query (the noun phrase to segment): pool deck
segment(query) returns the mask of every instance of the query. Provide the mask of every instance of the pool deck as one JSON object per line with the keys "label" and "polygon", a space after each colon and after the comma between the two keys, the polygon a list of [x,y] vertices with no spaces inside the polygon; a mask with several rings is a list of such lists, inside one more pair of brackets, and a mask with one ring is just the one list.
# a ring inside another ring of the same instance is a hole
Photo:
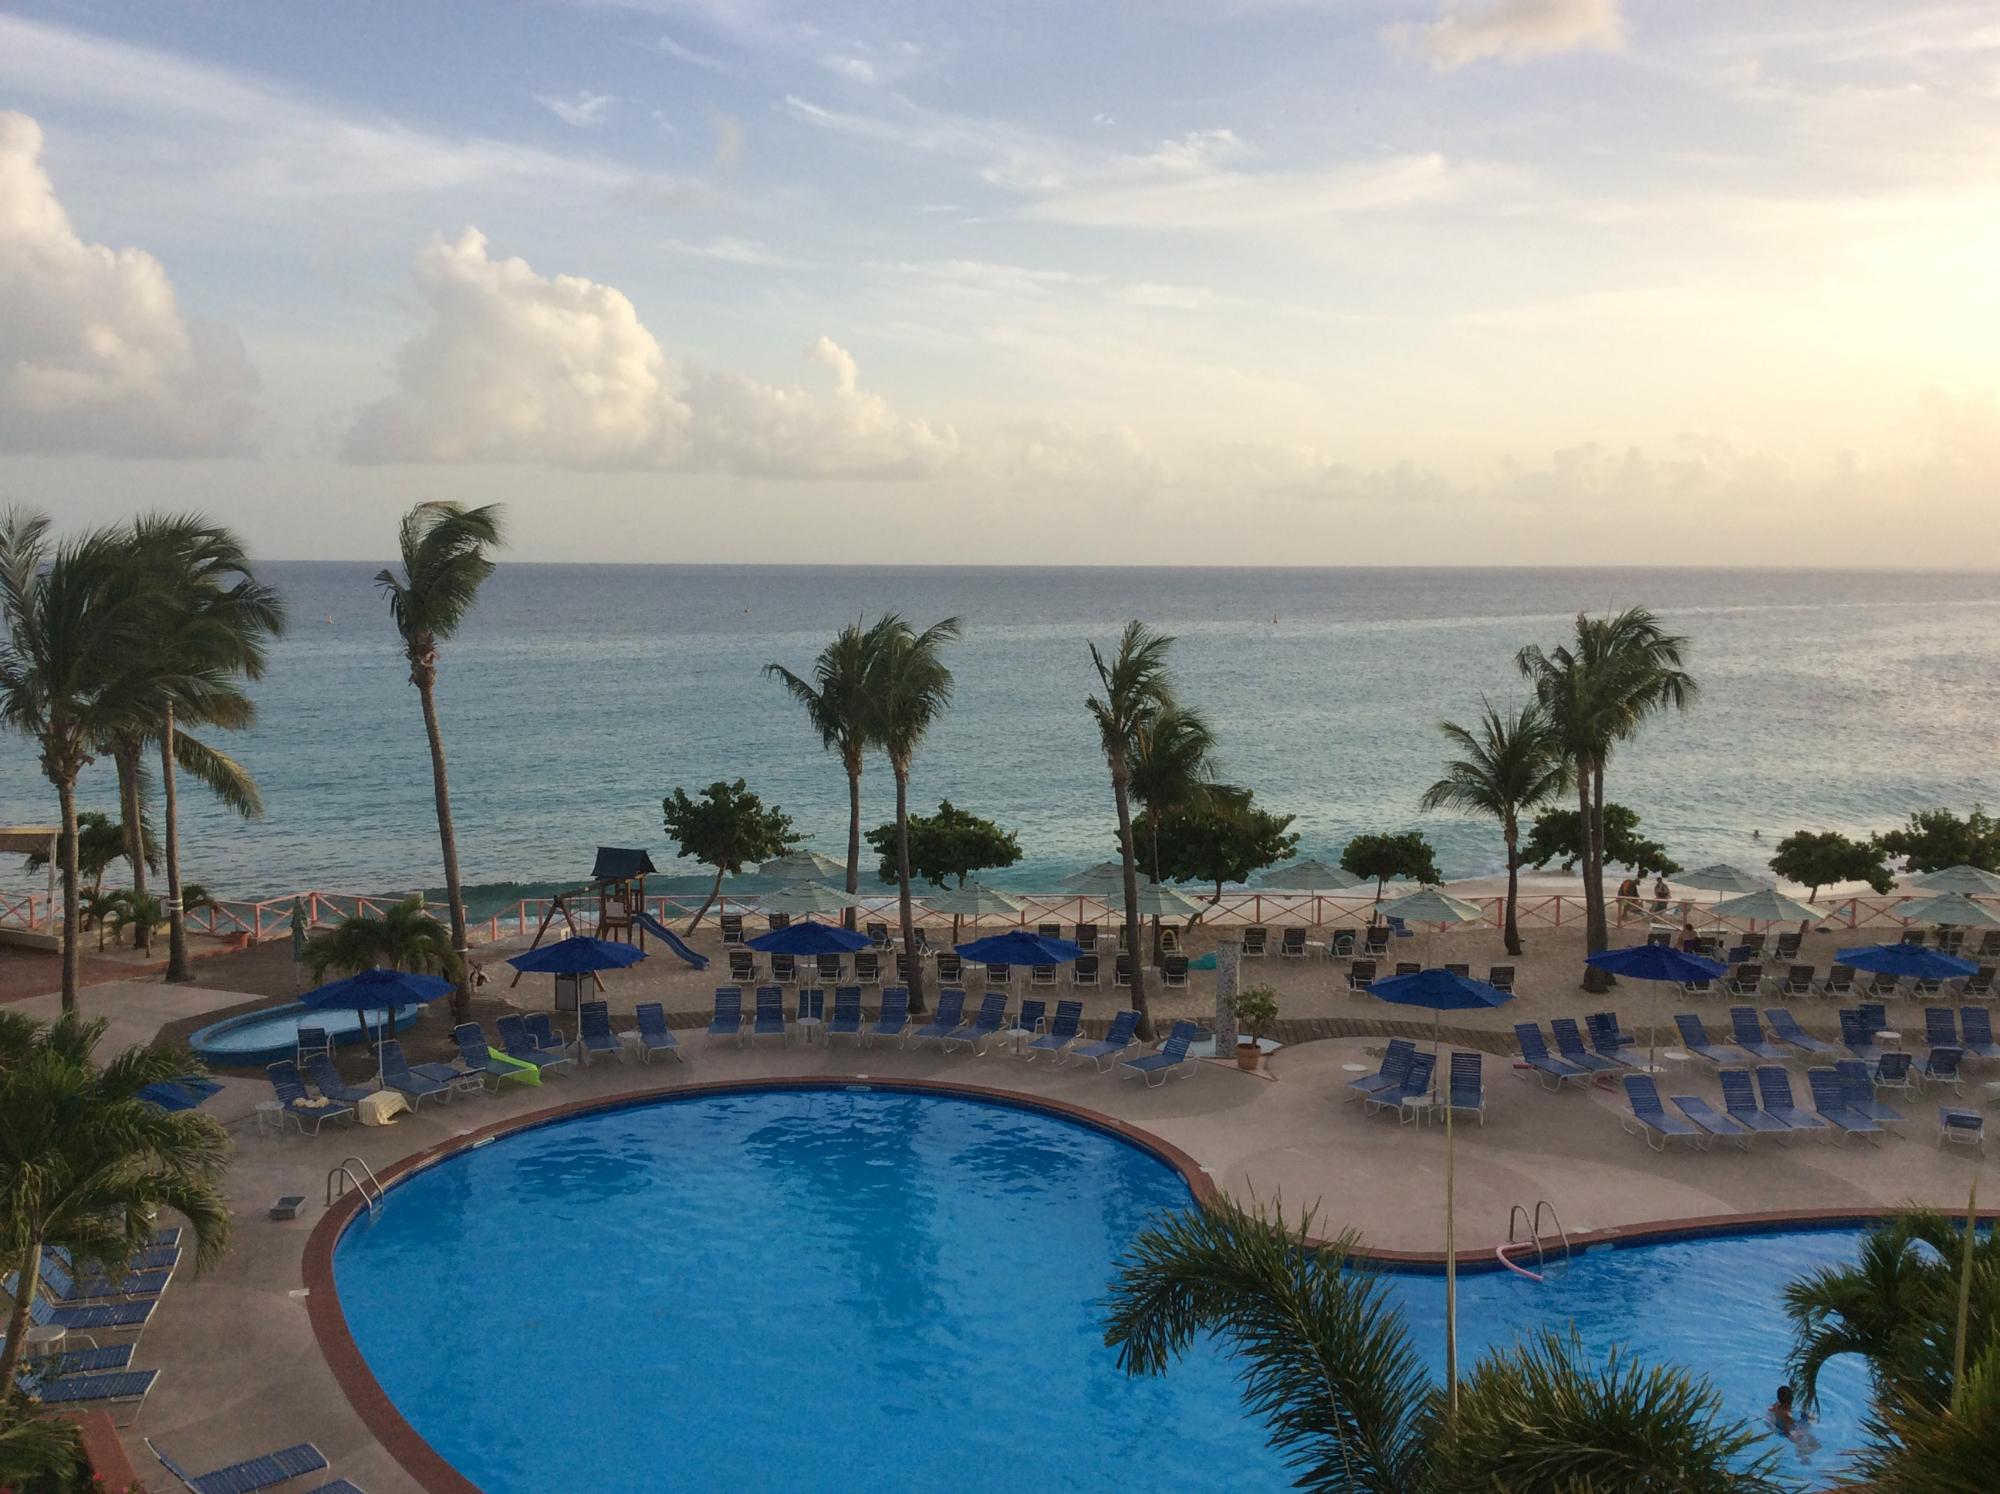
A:
{"label": "pool deck", "polygon": [[[608,1062],[499,1095],[465,1096],[379,1128],[332,1126],[319,1138],[259,1133],[254,1105],[269,1094],[263,1082],[231,1078],[207,1109],[228,1125],[239,1144],[228,1182],[238,1227],[230,1257],[205,1277],[179,1272],[146,1334],[134,1363],[165,1370],[128,1441],[144,1473],[158,1471],[137,1440],[146,1433],[203,1469],[305,1439],[319,1444],[339,1474],[376,1493],[424,1488],[409,1475],[348,1402],[313,1333],[302,1283],[308,1238],[322,1218],[327,1172],[351,1153],[381,1173],[403,1158],[555,1107],[719,1082],[817,1076],[931,1080],[1077,1105],[1172,1144],[1230,1195],[1316,1209],[1316,1234],[1358,1229],[1368,1247],[1431,1257],[1442,1247],[1444,1132],[1343,1103],[1344,1063],[1373,1063],[1381,1038],[1309,1042],[1275,1054],[1268,1079],[1211,1062],[1157,1090],[1082,1066],[882,1048],[708,1045],[704,1036],[682,1032],[690,1062]],[[1961,1207],[1975,1176],[1993,1186],[1999,1154],[1933,1147],[1934,1098],[1893,1101],[1911,1118],[1907,1137],[1824,1145],[1811,1142],[1656,1154],[1620,1128],[1622,1089],[1547,1093],[1488,1056],[1488,1123],[1455,1126],[1457,1240],[1463,1258],[1485,1261],[1506,1236],[1510,1205],[1551,1199],[1572,1235],[1682,1219],[1815,1211],[1870,1212],[1914,1202]],[[122,1023],[136,1031],[152,1018],[111,987],[91,990],[86,1008],[123,1005]],[[1716,1093],[1712,1074],[1661,1074],[1662,1093]],[[285,1192],[309,1198],[302,1220],[272,1223],[265,1208]],[[201,993],[180,987],[159,1000],[192,1005]],[[539,1288],[560,1295],[559,1263]],[[243,998],[210,992],[216,1010]]]}

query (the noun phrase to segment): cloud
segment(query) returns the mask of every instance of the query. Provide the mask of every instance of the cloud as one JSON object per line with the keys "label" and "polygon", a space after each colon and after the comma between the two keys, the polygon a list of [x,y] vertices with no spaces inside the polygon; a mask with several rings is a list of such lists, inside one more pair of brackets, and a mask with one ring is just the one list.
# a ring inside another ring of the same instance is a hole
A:
{"label": "cloud", "polygon": [[1436,70],[1451,71],[1483,59],[1498,58],[1512,62],[1532,57],[1582,50],[1617,50],[1624,42],[1624,23],[1619,0],[1490,0],[1477,6],[1466,0],[1448,3],[1438,21],[1388,27],[1384,34],[1392,44],[1426,58]]}
{"label": "cloud", "polygon": [[593,93],[581,91],[573,98],[536,94],[535,99],[564,123],[576,128],[595,128],[604,123],[611,106],[616,100],[614,95]]}
{"label": "cloud", "polygon": [[668,252],[687,257],[757,268],[797,268],[801,262],[772,250],[758,241],[728,236],[715,236],[702,243],[670,238],[662,245]]}
{"label": "cloud", "polygon": [[397,359],[395,391],[358,412],[343,451],[352,462],[519,463],[586,469],[709,471],[795,479],[921,477],[952,461],[959,445],[954,430],[901,416],[880,396],[863,389],[853,357],[825,336],[808,347],[807,356],[830,373],[830,390],[768,385],[731,372],[675,366],[622,292],[578,276],[542,276],[520,258],[494,260],[481,233],[468,228],[455,241],[437,237],[417,256],[413,273],[431,319]]}
{"label": "cloud", "polygon": [[668,56],[706,70],[721,72],[727,71],[725,63],[719,58],[686,45],[669,35],[662,34],[658,39],[658,48]]}
{"label": "cloud", "polygon": [[189,323],[182,314],[161,262],[141,250],[88,243],[77,235],[39,159],[44,136],[35,121],[20,113],[0,112],[0,308],[0,450],[192,457],[237,453],[250,443],[257,381],[240,342],[230,333]]}

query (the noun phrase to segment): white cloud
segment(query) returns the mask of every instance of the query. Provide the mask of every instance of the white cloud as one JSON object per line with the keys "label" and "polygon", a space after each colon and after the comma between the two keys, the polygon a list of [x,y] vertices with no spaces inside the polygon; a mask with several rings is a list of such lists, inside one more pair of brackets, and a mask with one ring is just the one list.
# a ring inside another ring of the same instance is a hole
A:
{"label": "white cloud", "polygon": [[1432,23],[1391,26],[1385,34],[1391,42],[1427,59],[1436,69],[1450,71],[1490,57],[1516,62],[1530,57],[1584,50],[1615,50],[1623,44],[1625,26],[1619,0],[1489,0],[1480,4],[1448,0],[1441,17]]}
{"label": "white cloud", "polygon": [[356,462],[499,462],[602,469],[701,470],[786,478],[912,477],[936,471],[957,454],[957,433],[897,414],[882,397],[862,388],[853,357],[823,336],[806,353],[832,374],[830,391],[768,385],[733,373],[673,365],[623,293],[579,276],[542,276],[520,258],[493,260],[483,234],[469,228],[455,240],[437,238],[417,256],[414,273],[431,321],[397,358],[397,391],[359,411],[349,433],[344,455]]}
{"label": "white cloud", "polygon": [[572,98],[538,94],[533,97],[563,123],[576,128],[595,128],[604,123],[611,107],[617,101],[614,95],[581,91]]}
{"label": "white cloud", "polygon": [[657,45],[663,53],[678,60],[706,70],[721,72],[728,70],[721,59],[686,45],[669,35],[662,34],[658,39]]}
{"label": "white cloud", "polygon": [[256,378],[239,341],[228,332],[191,325],[183,316],[163,266],[143,250],[91,244],[78,237],[40,161],[43,134],[35,121],[20,113],[0,112],[0,343],[0,449],[138,456],[209,456],[239,451],[249,443]]}
{"label": "white cloud", "polygon": [[767,268],[791,268],[799,266],[799,261],[772,250],[760,242],[731,236],[715,236],[703,242],[671,239],[664,242],[663,247],[676,255],[750,267]]}

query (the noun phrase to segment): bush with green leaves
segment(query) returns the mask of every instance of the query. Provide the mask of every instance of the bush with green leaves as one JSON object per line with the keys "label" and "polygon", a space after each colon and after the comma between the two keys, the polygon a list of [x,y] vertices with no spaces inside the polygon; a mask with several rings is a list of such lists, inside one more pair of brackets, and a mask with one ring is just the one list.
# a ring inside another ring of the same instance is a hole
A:
{"label": "bush with green leaves", "polygon": [[1865,882],[1878,893],[1887,893],[1893,885],[1893,877],[1884,863],[1886,853],[1879,842],[1857,841],[1837,832],[1816,832],[1799,830],[1779,841],[1768,865],[1781,877],[1809,888],[1809,901],[1815,901],[1822,886],[1855,881]]}
{"label": "bush with green leaves", "polygon": [[1342,851],[1339,865],[1352,876],[1376,880],[1378,902],[1387,881],[1405,879],[1425,885],[1436,885],[1441,879],[1432,846],[1421,832],[1413,831],[1399,834],[1375,833],[1355,836]]}
{"label": "bush with green leaves", "polygon": [[1262,1039],[1276,1022],[1278,1015],[1277,994],[1270,987],[1256,986],[1241,990],[1233,999],[1233,1009],[1239,1025],[1254,1038]]}

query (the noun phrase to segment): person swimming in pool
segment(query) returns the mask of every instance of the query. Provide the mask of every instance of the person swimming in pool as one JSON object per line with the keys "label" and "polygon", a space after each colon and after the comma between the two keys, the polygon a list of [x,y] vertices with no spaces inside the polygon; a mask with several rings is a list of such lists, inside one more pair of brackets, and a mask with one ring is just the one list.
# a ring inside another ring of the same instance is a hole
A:
{"label": "person swimming in pool", "polygon": [[1776,1391],[1774,1402],[1767,1410],[1766,1415],[1774,1430],[1794,1443],[1802,1453],[1808,1453],[1818,1446],[1817,1440],[1809,1430],[1809,1418],[1793,1408],[1793,1388],[1788,1384],[1781,1384]]}

